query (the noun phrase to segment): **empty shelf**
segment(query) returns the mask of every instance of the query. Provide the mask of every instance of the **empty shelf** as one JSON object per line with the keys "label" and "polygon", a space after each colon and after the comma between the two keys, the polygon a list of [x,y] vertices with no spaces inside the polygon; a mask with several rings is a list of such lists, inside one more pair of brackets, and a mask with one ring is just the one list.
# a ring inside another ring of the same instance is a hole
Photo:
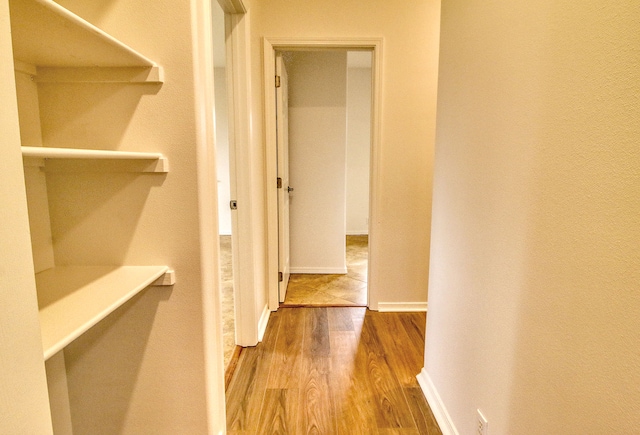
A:
{"label": "empty shelf", "polygon": [[71,148],[30,147],[23,146],[22,151],[23,157],[48,158],[75,159],[117,159],[140,160],[156,160],[164,158],[161,153],[137,152],[102,150],[79,149]]}
{"label": "empty shelf", "polygon": [[10,0],[10,12],[14,54],[15,59],[39,67],[73,68],[84,67],[154,67],[155,63],[90,23],[50,0]]}
{"label": "empty shelf", "polygon": [[[22,147],[22,155],[26,158],[36,159],[85,160],[124,160],[132,162],[136,161],[142,163],[133,167],[134,171],[164,173],[168,172],[168,159],[160,153],[146,152],[136,152],[66,148],[30,147],[25,147]],[[44,166],[44,160],[36,161],[36,166]]]}
{"label": "empty shelf", "polygon": [[47,360],[138,293],[159,279],[164,277],[158,285],[173,285],[172,271],[166,266],[59,266],[36,274],[36,280],[44,356]]}

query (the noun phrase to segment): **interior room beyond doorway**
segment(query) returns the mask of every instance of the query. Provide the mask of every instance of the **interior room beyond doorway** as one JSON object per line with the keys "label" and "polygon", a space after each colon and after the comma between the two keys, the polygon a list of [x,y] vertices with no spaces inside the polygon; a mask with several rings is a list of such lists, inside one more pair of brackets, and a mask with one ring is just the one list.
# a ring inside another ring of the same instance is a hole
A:
{"label": "interior room beyond doorway", "polygon": [[287,306],[331,305],[336,306],[367,306],[368,235],[371,132],[371,115],[372,51],[350,51],[343,49],[324,51],[295,51],[283,53],[288,77],[288,173],[290,186],[294,188],[289,194],[290,279],[283,304]]}

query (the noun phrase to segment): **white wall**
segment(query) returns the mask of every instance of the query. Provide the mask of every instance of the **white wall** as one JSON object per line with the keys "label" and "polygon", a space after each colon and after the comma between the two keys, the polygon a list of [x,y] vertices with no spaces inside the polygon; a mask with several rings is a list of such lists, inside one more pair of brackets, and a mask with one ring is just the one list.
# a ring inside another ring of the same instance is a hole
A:
{"label": "white wall", "polygon": [[346,124],[346,51],[330,52],[292,52],[288,65],[289,81],[289,151],[290,185],[295,189],[290,195],[290,238],[291,272],[296,273],[346,273],[345,242]]}
{"label": "white wall", "polygon": [[217,1],[211,1],[213,30],[214,89],[215,97],[215,126],[216,166],[218,185],[218,222],[220,235],[230,235],[232,230],[231,221],[231,211],[229,207],[229,202],[231,198],[230,171],[228,109],[226,74],[226,54],[225,19],[224,12]]}
{"label": "white wall", "polygon": [[460,434],[475,433],[474,414],[479,407],[489,420],[490,434],[636,434],[640,425],[640,300],[638,293],[640,254],[640,102],[640,56],[637,49],[640,15],[636,0],[615,2],[550,0],[526,1],[444,0],[443,5],[428,321],[425,357],[426,370]]}
{"label": "white wall", "polygon": [[230,235],[232,230],[231,223],[231,211],[229,205],[231,199],[230,190],[231,189],[230,182],[228,120],[227,91],[226,84],[225,67],[216,67],[214,71],[215,97],[215,117],[216,139],[216,166],[218,185],[218,208],[219,230],[219,235]]}
{"label": "white wall", "polygon": [[[328,0],[320,2],[293,2],[286,0],[273,0],[268,2],[250,1],[252,43],[252,113],[253,153],[256,158],[254,171],[264,179],[265,162],[264,157],[262,97],[263,93],[262,52],[262,37],[335,38],[384,37],[383,58],[381,135],[380,151],[382,164],[379,172],[380,188],[375,222],[370,222],[370,230],[378,237],[370,240],[371,259],[376,259],[369,282],[373,303],[372,307],[377,309],[377,300],[392,302],[426,302],[427,291],[431,218],[431,190],[433,149],[434,143],[440,0],[414,0],[401,4],[380,0]],[[263,206],[255,215],[264,211],[264,186],[257,186],[255,206]]]}
{"label": "white wall", "polygon": [[[347,170],[346,181],[346,235],[368,234],[369,200],[369,175],[371,131],[371,52],[347,52],[347,155],[346,165]],[[349,59],[355,55],[367,57],[369,67],[357,66],[351,66]]]}
{"label": "white wall", "polygon": [[0,223],[0,323],[0,433],[24,433],[51,434],[52,430],[48,400],[40,330],[38,316],[35,283],[29,235],[26,198],[22,157],[20,149],[21,141],[18,125],[18,113],[10,31],[8,2],[3,2],[0,6],[0,56],[3,60],[0,65],[0,125],[2,136],[0,167]]}

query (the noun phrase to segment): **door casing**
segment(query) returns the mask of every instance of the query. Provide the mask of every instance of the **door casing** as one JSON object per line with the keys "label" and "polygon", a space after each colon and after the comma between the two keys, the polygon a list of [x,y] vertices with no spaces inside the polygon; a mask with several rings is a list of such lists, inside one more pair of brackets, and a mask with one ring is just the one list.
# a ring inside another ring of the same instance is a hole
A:
{"label": "door casing", "polygon": [[265,155],[266,163],[265,178],[267,213],[267,267],[268,303],[270,311],[276,311],[279,305],[278,298],[278,213],[276,180],[277,176],[277,162],[276,149],[277,143],[275,97],[273,90],[273,83],[275,75],[275,61],[276,51],[351,50],[349,51],[372,51],[371,145],[370,160],[369,205],[368,308],[378,310],[379,287],[372,272],[376,266],[377,241],[375,236],[380,211],[378,196],[380,182],[379,178],[381,162],[380,148],[381,132],[382,62],[383,38],[340,38],[336,39],[282,38],[264,38],[263,40],[263,79],[265,131]]}

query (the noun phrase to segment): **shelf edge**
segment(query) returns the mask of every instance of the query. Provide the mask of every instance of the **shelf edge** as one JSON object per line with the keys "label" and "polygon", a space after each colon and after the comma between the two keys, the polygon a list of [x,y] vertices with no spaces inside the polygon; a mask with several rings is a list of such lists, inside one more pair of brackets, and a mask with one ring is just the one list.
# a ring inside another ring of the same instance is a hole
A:
{"label": "shelf edge", "polygon": [[127,302],[134,296],[152,285],[158,280],[163,279],[170,270],[167,266],[163,266],[157,273],[151,275],[127,292],[107,306],[102,310],[91,318],[79,325],[70,333],[61,339],[47,347],[43,342],[43,352],[44,360],[47,360],[62,350],[68,345]]}
{"label": "shelf edge", "polygon": [[47,158],[76,159],[112,159],[135,160],[157,160],[166,158],[160,153],[101,150],[81,149],[71,148],[35,147],[21,146],[23,157]]}

